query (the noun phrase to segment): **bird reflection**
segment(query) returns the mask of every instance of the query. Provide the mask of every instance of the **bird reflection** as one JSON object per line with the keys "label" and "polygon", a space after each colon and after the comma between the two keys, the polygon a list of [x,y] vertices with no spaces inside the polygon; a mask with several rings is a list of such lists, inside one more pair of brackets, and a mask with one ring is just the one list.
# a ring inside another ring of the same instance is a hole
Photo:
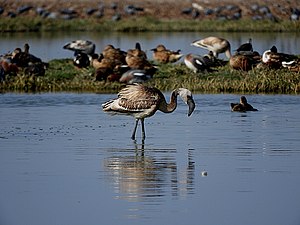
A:
{"label": "bird reflection", "polygon": [[134,142],[134,149],[124,154],[124,149],[119,149],[119,151],[114,151],[114,155],[104,160],[104,166],[108,173],[107,176],[112,183],[117,194],[116,198],[134,202],[150,201],[159,204],[163,196],[170,194],[173,196],[183,196],[194,193],[194,185],[195,167],[192,157],[192,150],[188,150],[187,164],[186,162],[182,169],[177,164],[175,156],[176,149],[145,149],[145,144],[143,140],[141,144]]}

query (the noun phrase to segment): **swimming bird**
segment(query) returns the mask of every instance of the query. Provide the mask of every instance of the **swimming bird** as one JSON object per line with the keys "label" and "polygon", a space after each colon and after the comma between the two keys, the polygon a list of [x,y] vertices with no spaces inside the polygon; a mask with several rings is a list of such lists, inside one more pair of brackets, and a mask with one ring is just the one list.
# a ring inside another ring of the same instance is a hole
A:
{"label": "swimming bird", "polygon": [[245,96],[241,96],[240,99],[240,103],[231,103],[231,110],[234,111],[242,112],[251,111],[258,111],[258,110],[254,108],[248,103],[246,98]]}
{"label": "swimming bird", "polygon": [[190,53],[191,54],[187,54],[184,58],[184,61],[185,65],[195,73],[197,73],[201,71],[214,71],[210,68],[213,66],[213,62],[212,58],[208,55],[201,56],[201,55],[194,54]]}
{"label": "swimming bird", "polygon": [[74,40],[74,41],[67,43],[63,46],[63,49],[65,49],[73,51],[75,56],[79,53],[84,53],[88,55],[93,55],[95,52],[95,48],[96,48],[95,44],[91,41],[87,40]]}
{"label": "swimming bird", "polygon": [[152,116],[159,110],[165,113],[171,113],[176,109],[177,105],[177,96],[179,95],[185,103],[189,105],[188,116],[192,114],[195,108],[195,103],[193,99],[192,94],[188,89],[182,88],[178,88],[172,91],[170,99],[170,103],[167,103],[165,98],[161,91],[154,87],[148,87],[141,84],[134,84],[132,85],[128,85],[124,88],[118,93],[118,98],[108,101],[102,104],[103,110],[104,112],[108,112],[117,113],[134,116],[136,120],[134,129],[131,137],[134,141],[139,120],[141,122],[142,130],[142,139],[145,140],[145,132],[144,119]]}
{"label": "swimming bird", "polygon": [[197,40],[192,42],[191,45],[195,46],[196,47],[200,47],[208,50],[213,52],[213,55],[217,58],[220,53],[225,53],[226,57],[230,59],[231,55],[231,47],[229,41],[223,38],[210,36],[212,37],[207,37],[203,39]]}
{"label": "swimming bird", "polygon": [[251,37],[248,42],[243,44],[239,46],[240,47],[236,49],[236,52],[252,52],[253,50],[252,41]]}
{"label": "swimming bird", "polygon": [[158,62],[161,63],[165,64],[168,63],[173,63],[178,61],[183,55],[181,54],[180,53],[181,50],[174,51],[167,49],[164,45],[160,44],[155,48],[151,49],[152,52],[153,50],[153,59]]}

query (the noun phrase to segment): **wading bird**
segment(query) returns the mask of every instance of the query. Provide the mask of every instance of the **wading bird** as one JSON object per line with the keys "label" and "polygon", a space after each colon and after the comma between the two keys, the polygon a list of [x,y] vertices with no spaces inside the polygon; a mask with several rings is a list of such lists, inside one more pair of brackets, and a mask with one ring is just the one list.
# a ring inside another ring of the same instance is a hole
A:
{"label": "wading bird", "polygon": [[197,40],[190,44],[196,47],[200,47],[208,50],[213,52],[213,56],[218,57],[218,54],[223,53],[230,59],[231,55],[231,47],[229,41],[223,38],[215,37],[208,37],[203,39]]}
{"label": "wading bird", "polygon": [[177,105],[177,96],[179,95],[182,99],[189,106],[188,117],[192,114],[195,108],[195,103],[193,99],[191,91],[184,88],[179,88],[172,91],[170,99],[170,103],[167,103],[165,98],[161,91],[156,88],[152,87],[148,87],[140,84],[135,84],[131,85],[128,85],[124,88],[118,93],[118,98],[108,101],[102,104],[103,111],[108,112],[124,114],[131,115],[135,117],[136,121],[134,129],[131,137],[134,141],[139,119],[141,121],[142,135],[142,139],[145,140],[145,131],[144,120],[145,118],[153,116],[157,110],[159,110],[165,113],[171,113],[176,109]]}

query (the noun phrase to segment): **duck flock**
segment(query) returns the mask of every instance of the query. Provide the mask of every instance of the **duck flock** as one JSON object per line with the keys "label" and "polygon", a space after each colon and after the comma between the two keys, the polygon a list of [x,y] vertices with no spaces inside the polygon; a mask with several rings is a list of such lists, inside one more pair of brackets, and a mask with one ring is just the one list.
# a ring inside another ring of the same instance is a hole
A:
{"label": "duck flock", "polygon": [[[177,62],[182,58],[185,66],[195,73],[201,73],[215,71],[221,66],[229,65],[233,70],[249,71],[255,68],[261,68],[278,69],[285,68],[294,72],[300,72],[300,60],[298,56],[286,53],[278,52],[276,46],[272,46],[271,48],[264,51],[262,55],[255,51],[252,44],[252,39],[238,47],[232,55],[230,42],[224,38],[211,36],[205,38],[193,41],[191,45],[197,47],[207,49],[207,54],[203,55],[193,54],[195,53],[181,54],[180,50],[173,50],[167,49],[162,43],[151,49],[153,53],[151,61],[147,56],[146,51],[142,49],[141,45],[138,41],[134,48],[123,50],[110,44],[106,46],[100,53],[95,53],[96,45],[92,41],[86,40],[77,40],[64,44],[63,49],[70,50],[74,52],[73,62],[75,67],[82,68],[94,67],[95,71],[94,77],[96,81],[118,81],[122,83],[140,83],[148,80],[152,78],[162,64],[171,64]],[[39,57],[32,55],[29,51],[29,44],[25,43],[24,50],[18,47],[11,52],[0,56],[0,80],[3,81],[8,76],[14,75],[21,71],[28,75],[43,76],[49,64],[42,61]],[[223,52],[228,59],[228,61],[217,58]]]}
{"label": "duck flock", "polygon": [[[130,84],[135,83],[141,83],[153,78],[155,73],[159,70],[160,65],[165,64],[171,64],[183,59],[184,65],[195,73],[202,73],[215,71],[222,66],[229,65],[233,70],[248,71],[257,68],[280,69],[285,69],[296,72],[300,72],[300,60],[298,56],[286,53],[279,53],[275,45],[260,54],[253,48],[251,37],[248,42],[243,44],[232,52],[230,42],[224,38],[211,36],[202,39],[196,40],[191,43],[192,46],[199,47],[207,50],[207,54],[203,55],[193,54],[195,53],[182,54],[180,50],[173,50],[167,49],[162,43],[151,49],[152,53],[152,60],[148,59],[146,51],[142,49],[141,44],[137,42],[134,48],[123,50],[110,44],[104,47],[102,51],[98,53],[95,52],[96,46],[92,41],[86,40],[76,40],[65,44],[62,48],[74,52],[73,62],[75,67],[82,68],[86,68],[93,67],[95,71],[94,76],[96,81],[101,81],[118,82]],[[26,43],[23,50],[18,47],[11,52],[0,56],[0,80],[4,81],[7,76],[13,76],[20,72],[30,75],[39,76],[44,76],[45,72],[48,67],[48,63],[43,62],[40,58],[31,54],[29,50],[29,44]],[[229,61],[218,58],[220,54],[225,54]]]}

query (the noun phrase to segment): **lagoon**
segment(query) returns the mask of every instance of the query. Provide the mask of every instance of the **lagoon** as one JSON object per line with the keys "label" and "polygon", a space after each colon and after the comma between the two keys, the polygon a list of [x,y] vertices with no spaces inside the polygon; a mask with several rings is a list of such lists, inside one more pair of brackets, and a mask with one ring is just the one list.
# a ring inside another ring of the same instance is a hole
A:
{"label": "lagoon", "polygon": [[147,137],[143,144],[138,129],[136,143],[130,137],[134,122],[134,118],[123,116],[111,116],[102,112],[101,103],[116,96],[115,94],[59,93],[27,94],[17,94],[7,93],[0,95],[0,224],[36,225],[71,224],[78,225],[117,224],[172,224],[176,225],[215,224],[297,225],[300,221],[300,148],[300,120],[299,115],[300,95],[246,95],[248,101],[260,111],[244,113],[231,112],[229,103],[238,101],[240,96],[232,94],[195,94],[196,110],[191,117],[186,117],[187,107],[180,101],[176,111],[171,114],[158,113],[145,121]]}

